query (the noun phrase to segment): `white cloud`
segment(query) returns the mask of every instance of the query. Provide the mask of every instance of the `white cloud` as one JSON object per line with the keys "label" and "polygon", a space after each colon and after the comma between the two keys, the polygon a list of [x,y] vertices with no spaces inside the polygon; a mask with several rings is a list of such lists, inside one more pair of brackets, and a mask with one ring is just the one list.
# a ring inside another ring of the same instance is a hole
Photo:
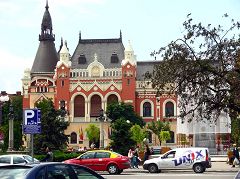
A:
{"label": "white cloud", "polygon": [[1,58],[0,63],[0,77],[1,75],[0,82],[1,86],[0,87],[0,91],[7,91],[7,93],[14,93],[17,91],[21,91],[21,77],[22,79],[24,73],[24,69],[29,68],[31,68],[32,62],[32,58],[25,58],[17,56],[8,51],[7,51],[4,49],[0,49]]}

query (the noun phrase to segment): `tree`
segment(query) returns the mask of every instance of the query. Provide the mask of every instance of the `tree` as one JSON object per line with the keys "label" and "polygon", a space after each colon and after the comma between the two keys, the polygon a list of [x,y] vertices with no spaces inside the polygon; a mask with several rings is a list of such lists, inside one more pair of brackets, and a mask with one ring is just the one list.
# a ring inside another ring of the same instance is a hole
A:
{"label": "tree", "polygon": [[96,143],[99,141],[100,134],[100,130],[96,125],[92,124],[91,124],[84,130],[88,133],[87,134],[89,141]]}
{"label": "tree", "polygon": [[141,144],[143,140],[146,136],[146,135],[145,131],[138,125],[137,124],[133,125],[130,129],[131,133],[132,133],[132,137],[131,137],[137,144]]}
{"label": "tree", "polygon": [[[194,118],[211,120],[212,119],[217,119],[221,112],[230,112],[232,116],[238,116],[240,111],[240,94],[239,96],[240,86],[239,84],[240,80],[240,61],[239,57],[240,39],[238,34],[237,34],[240,27],[240,23],[230,19],[229,27],[223,29],[223,26],[219,25],[215,27],[210,24],[204,25],[201,23],[194,23],[190,13],[183,24],[185,31],[183,37],[171,42],[165,47],[160,48],[159,51],[154,51],[151,55],[160,55],[163,59],[159,64],[155,66],[153,72],[149,72],[145,74],[146,79],[151,82],[153,87],[160,93],[164,92],[164,87],[168,86],[170,93],[175,93],[179,96],[180,116],[183,119],[186,115],[190,116],[189,120]],[[226,13],[223,18],[229,18]],[[189,111],[189,105],[191,106]]]}
{"label": "tree", "polygon": [[40,151],[43,147],[47,146],[54,149],[60,149],[65,148],[68,141],[68,137],[64,134],[64,130],[66,130],[69,124],[69,123],[65,121],[64,117],[61,116],[62,112],[61,110],[56,110],[53,103],[51,99],[43,99],[43,100],[37,103],[35,106],[41,110],[41,130],[42,128],[41,134],[35,134],[34,137],[34,148],[36,151]]}
{"label": "tree", "polygon": [[129,149],[137,144],[136,143],[132,138],[132,134],[130,130],[130,129],[132,125],[131,123],[125,122],[127,121],[123,118],[122,118],[115,120],[111,125],[112,129],[112,133],[110,138],[111,140],[110,145],[113,150],[123,155],[127,155]]}
{"label": "tree", "polygon": [[107,108],[107,109],[106,113],[108,118],[110,118],[112,123],[116,121],[118,119],[123,118],[127,121],[128,119],[133,125],[136,124],[137,124],[142,127],[146,124],[145,123],[141,117],[135,112],[133,106],[128,104],[122,103],[111,103]]}
{"label": "tree", "polygon": [[171,139],[170,132],[168,131],[161,131],[160,134],[160,139],[162,142],[166,142],[166,141]]}
{"label": "tree", "polygon": [[240,144],[240,129],[239,131],[240,125],[240,119],[238,118],[233,118],[231,121],[231,138],[233,139],[233,143],[236,143],[238,147]]}
{"label": "tree", "polygon": [[152,121],[151,123],[147,125],[147,128],[150,130],[157,136],[160,143],[161,146],[161,137],[160,135],[161,131],[170,131],[170,129],[169,122],[157,121]]}
{"label": "tree", "polygon": [[3,106],[3,119],[2,123],[0,127],[0,131],[2,131],[4,136],[4,143],[3,150],[7,150],[8,146],[9,136],[9,113],[10,115],[9,107],[11,103],[13,107],[13,115],[10,117],[13,117],[14,126],[13,130],[14,136],[14,146],[13,146],[15,150],[20,150],[22,145],[22,127],[21,127],[23,119],[22,116],[23,116],[22,111],[22,96],[13,96],[9,98],[11,101],[6,102]]}

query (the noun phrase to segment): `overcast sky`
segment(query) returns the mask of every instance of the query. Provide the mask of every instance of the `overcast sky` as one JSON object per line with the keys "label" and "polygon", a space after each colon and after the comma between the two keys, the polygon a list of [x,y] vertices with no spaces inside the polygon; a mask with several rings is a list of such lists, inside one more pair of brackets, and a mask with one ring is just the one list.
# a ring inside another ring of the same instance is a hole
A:
{"label": "overcast sky", "polygon": [[[240,0],[143,0],[48,0],[50,14],[51,14],[53,26],[53,32],[56,38],[55,44],[58,51],[61,37],[67,42],[72,55],[77,45],[80,31],[82,35],[82,39],[89,38],[119,38],[120,30],[122,31],[123,42],[126,47],[128,40],[130,40],[138,60],[155,60],[149,55],[152,51],[157,50],[161,47],[167,45],[170,41],[182,36],[184,30],[182,25],[188,13],[192,13],[192,17],[196,23],[200,21],[205,24],[220,24],[224,25],[222,18],[223,14],[227,13],[236,20],[240,18]],[[40,32],[42,18],[45,10],[46,0],[0,0],[0,91],[6,91],[9,93],[14,93],[22,90],[21,86],[24,69],[31,68],[39,45],[38,36]]]}

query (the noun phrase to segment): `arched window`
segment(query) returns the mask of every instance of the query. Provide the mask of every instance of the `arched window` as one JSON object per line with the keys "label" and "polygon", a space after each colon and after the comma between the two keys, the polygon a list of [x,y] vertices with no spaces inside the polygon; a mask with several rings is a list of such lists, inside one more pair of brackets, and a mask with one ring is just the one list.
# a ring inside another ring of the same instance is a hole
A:
{"label": "arched window", "polygon": [[151,117],[152,116],[151,113],[151,106],[150,102],[145,102],[143,105],[143,117]]}
{"label": "arched window", "polygon": [[107,105],[109,105],[109,104],[118,102],[118,97],[114,94],[112,94],[108,96],[107,101]]}
{"label": "arched window", "polygon": [[70,143],[72,144],[76,144],[77,142],[77,134],[74,132],[72,132],[70,136]]}
{"label": "arched window", "polygon": [[98,95],[93,95],[91,99],[91,109],[90,116],[93,117],[99,117],[100,113],[101,108],[102,109],[101,105],[102,101],[101,103],[101,97]]}
{"label": "arched window", "polygon": [[165,108],[165,117],[173,117],[174,115],[174,104],[173,103],[169,101],[169,102],[166,103]]}
{"label": "arched window", "polygon": [[74,102],[74,117],[85,117],[85,100],[83,96],[79,95],[75,97]]}
{"label": "arched window", "polygon": [[173,131],[169,131],[170,133],[170,135],[171,139],[167,140],[166,143],[174,143],[174,132]]}

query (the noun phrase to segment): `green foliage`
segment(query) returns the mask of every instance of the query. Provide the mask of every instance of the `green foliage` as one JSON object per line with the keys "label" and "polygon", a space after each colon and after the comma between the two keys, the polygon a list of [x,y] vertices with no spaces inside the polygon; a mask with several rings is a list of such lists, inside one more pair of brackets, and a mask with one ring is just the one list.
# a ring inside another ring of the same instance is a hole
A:
{"label": "green foliage", "polygon": [[111,125],[112,129],[112,133],[110,139],[112,140],[110,144],[111,148],[113,148],[113,150],[123,155],[127,155],[129,148],[130,148],[136,145],[136,142],[130,137],[132,137],[132,133],[131,133],[130,129],[132,125],[131,123],[127,123],[125,119],[123,118],[122,118],[115,120]]}
{"label": "green foliage", "polygon": [[[82,154],[83,153],[66,153],[62,151],[53,151],[54,161],[55,162],[61,162],[65,160],[75,158]],[[34,159],[35,158],[41,161],[46,155],[34,155]]]}
{"label": "green foliage", "polygon": [[38,151],[42,150],[43,147],[47,146],[54,149],[60,149],[66,147],[67,141],[68,141],[68,137],[64,134],[64,130],[68,127],[69,123],[65,121],[65,120],[61,115],[60,116],[61,112],[60,110],[55,110],[54,105],[51,99],[44,99],[35,105],[35,106],[41,110],[41,127],[42,131],[41,134],[35,134],[34,137],[34,148],[37,152]]}
{"label": "green foliage", "polygon": [[240,119],[238,118],[233,118],[231,121],[231,138],[233,139],[233,143],[236,143],[238,147],[240,144],[240,129],[239,131],[240,127]]}
{"label": "green foliage", "polygon": [[161,131],[160,134],[160,140],[166,142],[166,141],[171,139],[170,132],[168,131]]}
{"label": "green foliage", "polygon": [[130,130],[132,134],[131,138],[138,144],[141,144],[143,140],[146,136],[145,131],[144,133],[144,129],[143,129],[138,125],[137,124],[133,125],[130,129]]}
{"label": "green foliage", "polygon": [[[22,96],[12,96],[10,100],[12,101],[5,102],[2,109],[3,116],[3,120],[2,123],[0,127],[0,131],[2,131],[4,136],[4,143],[1,150],[6,151],[8,147],[9,135],[9,118],[12,117],[14,121],[14,127],[13,131],[14,135],[14,149],[17,150],[21,149],[22,143],[22,127],[21,125],[23,120],[22,115],[23,117],[22,110]],[[11,103],[13,107],[13,113],[11,117],[10,114],[9,107]]]}
{"label": "green foliage", "polygon": [[106,113],[109,118],[114,122],[118,119],[123,118],[126,120],[124,121],[128,120],[133,124],[137,124],[142,127],[146,124],[145,123],[143,119],[135,112],[133,106],[128,104],[122,103],[111,103],[107,108],[107,109]]}
{"label": "green foliage", "polygon": [[88,140],[89,138],[89,141],[96,143],[97,143],[98,140],[99,142],[100,134],[100,130],[96,125],[92,124],[90,124],[85,130],[87,134]]}
{"label": "green foliage", "polygon": [[147,127],[150,131],[151,130],[158,138],[161,146],[161,140],[162,142],[160,135],[161,131],[170,131],[170,127],[169,122],[157,121],[152,121],[151,123],[147,125]]}
{"label": "green foliage", "polygon": [[195,23],[189,14],[186,20],[183,24],[184,32],[183,37],[172,41],[165,47],[161,47],[158,51],[154,51],[151,55],[160,55],[163,59],[154,67],[154,71],[145,75],[147,81],[151,81],[153,87],[160,93],[165,93],[164,89],[168,83],[169,93],[173,93],[178,95],[179,99],[178,103],[182,119],[190,121],[194,119],[200,120],[205,119],[212,121],[217,119],[222,112],[229,112],[236,117],[240,112],[240,97],[239,93],[240,89],[240,62],[239,56],[240,40],[239,36],[240,22],[236,21],[226,14],[222,17],[229,19],[229,23],[224,22],[226,26],[220,25],[214,26],[210,24]]}

